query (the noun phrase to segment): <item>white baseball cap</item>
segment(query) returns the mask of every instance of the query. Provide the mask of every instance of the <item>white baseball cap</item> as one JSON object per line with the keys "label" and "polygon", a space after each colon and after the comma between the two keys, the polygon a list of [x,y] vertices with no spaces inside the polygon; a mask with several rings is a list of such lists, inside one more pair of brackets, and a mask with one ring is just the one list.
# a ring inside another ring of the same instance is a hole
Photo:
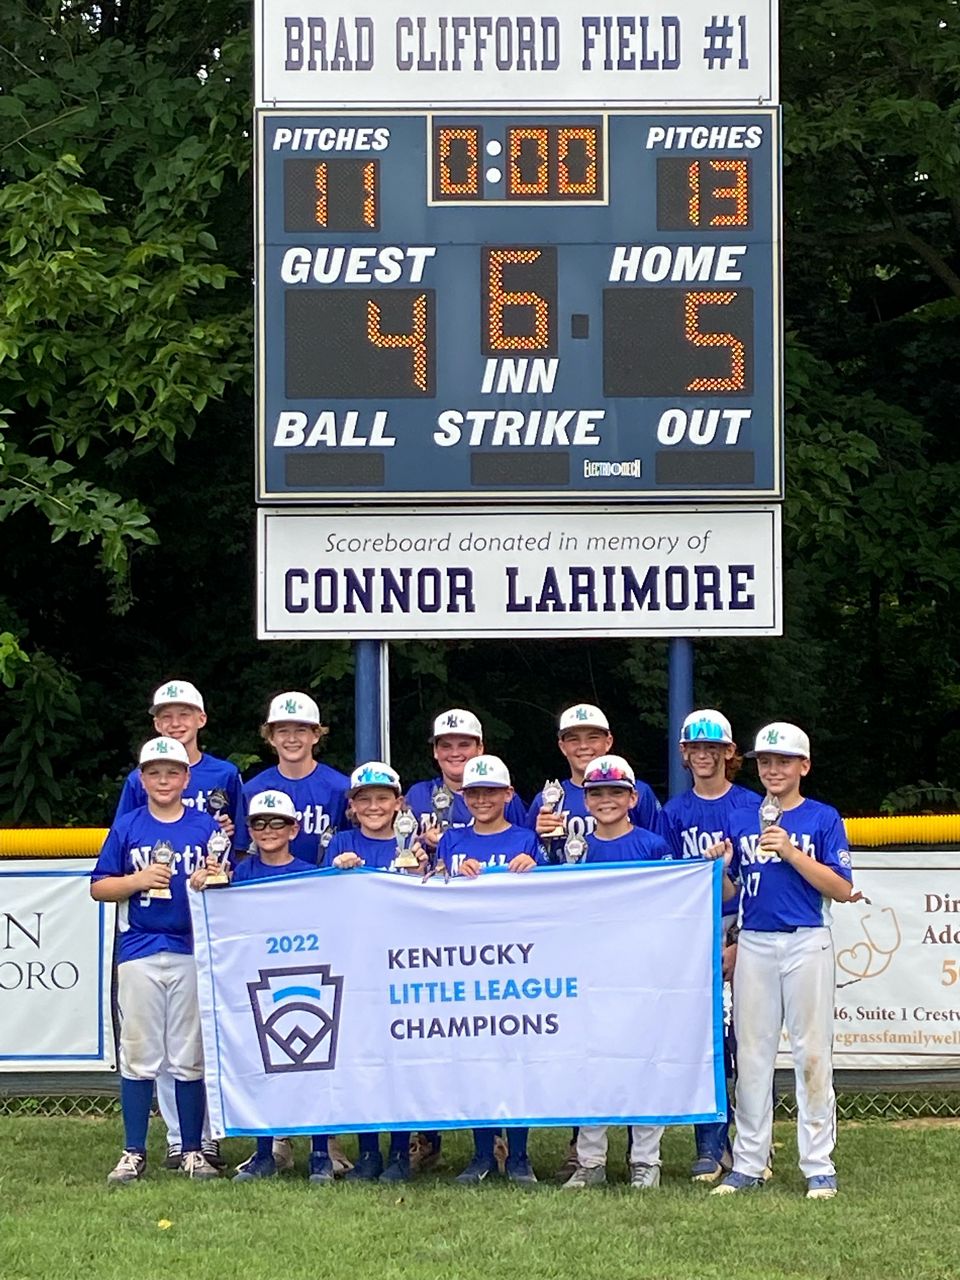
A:
{"label": "white baseball cap", "polygon": [[266,723],[270,724],[288,722],[319,726],[321,722],[319,708],[316,702],[309,696],[300,692],[284,692],[274,697],[269,706]]}
{"label": "white baseball cap", "polygon": [[590,704],[576,704],[563,711],[559,719],[558,728],[558,736],[562,737],[564,733],[570,730],[583,727],[600,728],[609,734],[610,730],[608,719],[599,708]]}
{"label": "white baseball cap", "polygon": [[481,722],[472,712],[459,708],[453,708],[435,717],[433,724],[433,729],[430,741],[434,741],[439,737],[449,734],[458,734],[473,737],[480,741],[484,740]]}
{"label": "white baseball cap", "polygon": [[352,795],[364,787],[377,786],[392,789],[399,795],[402,791],[401,781],[396,771],[387,763],[380,761],[370,761],[359,766],[351,773],[349,793]]}
{"label": "white baseball cap", "polygon": [[189,768],[189,761],[186,748],[178,741],[165,735],[148,740],[142,747],[139,756],[139,762],[141,766],[149,762],[158,761],[177,763]]}
{"label": "white baseball cap", "polygon": [[154,693],[150,710],[151,714],[155,714],[163,706],[173,704],[181,704],[193,707],[201,711],[205,710],[203,698],[195,685],[187,681],[171,680],[158,688]]}
{"label": "white baseball cap", "polygon": [[683,722],[680,734],[680,743],[698,743],[728,745],[733,745],[732,728],[728,719],[718,710],[708,708],[692,711]]}
{"label": "white baseball cap", "polygon": [[250,801],[247,812],[248,818],[259,816],[281,816],[293,821],[298,820],[297,810],[291,797],[285,793],[277,790],[269,790],[256,794]]}
{"label": "white baseball cap", "polygon": [[759,754],[766,753],[810,759],[810,741],[808,735],[796,725],[788,722],[772,722],[761,729],[756,736],[754,750],[746,753],[747,757],[755,757]]}
{"label": "white baseball cap", "polygon": [[465,766],[461,785],[463,790],[475,787],[508,788],[512,785],[509,771],[503,761],[495,755],[480,755],[468,761]]}
{"label": "white baseball cap", "polygon": [[616,755],[605,755],[590,762],[585,768],[583,784],[584,788],[611,786],[633,789],[636,781],[634,770],[623,757]]}

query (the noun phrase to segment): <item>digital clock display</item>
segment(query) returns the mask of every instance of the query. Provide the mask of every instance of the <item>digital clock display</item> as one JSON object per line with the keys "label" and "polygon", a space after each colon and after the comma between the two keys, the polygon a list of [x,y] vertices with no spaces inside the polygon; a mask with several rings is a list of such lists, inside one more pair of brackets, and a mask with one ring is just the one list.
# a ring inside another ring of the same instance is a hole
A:
{"label": "digital clock display", "polygon": [[[597,498],[780,497],[782,488],[779,262],[779,117],[776,110],[563,112],[504,111],[260,113],[258,208],[258,497],[263,501],[340,501],[354,493],[372,500],[415,495],[427,503],[461,497]],[[343,464],[365,451],[367,465]]]}

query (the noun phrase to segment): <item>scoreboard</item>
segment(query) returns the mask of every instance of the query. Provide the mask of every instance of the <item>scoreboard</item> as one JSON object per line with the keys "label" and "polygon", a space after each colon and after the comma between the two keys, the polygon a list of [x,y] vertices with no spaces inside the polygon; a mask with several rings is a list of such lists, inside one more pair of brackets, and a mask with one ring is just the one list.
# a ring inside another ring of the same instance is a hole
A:
{"label": "scoreboard", "polygon": [[774,108],[703,111],[490,109],[478,111],[258,111],[258,500],[271,503],[416,502],[565,500],[599,502],[782,497],[779,114]]}

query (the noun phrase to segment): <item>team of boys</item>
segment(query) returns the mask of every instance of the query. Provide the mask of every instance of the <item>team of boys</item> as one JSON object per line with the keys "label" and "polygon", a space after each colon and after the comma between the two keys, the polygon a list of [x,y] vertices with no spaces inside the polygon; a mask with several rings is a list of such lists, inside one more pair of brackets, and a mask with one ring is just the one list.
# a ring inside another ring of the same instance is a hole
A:
{"label": "team of boys", "polygon": [[[724,978],[736,976],[727,1065],[736,1057],[735,1137],[731,1151],[728,1123],[697,1126],[694,1180],[715,1183],[714,1195],[757,1189],[770,1175],[774,1063],[783,1022],[790,1037],[797,1079],[799,1161],[810,1199],[831,1198],[838,1191],[833,1161],[836,1107],[832,1078],[834,965],[829,903],[852,898],[851,868],[842,821],[834,809],[801,795],[800,784],[810,768],[810,740],[797,726],[777,721],[758,732],[753,752],[770,811],[758,816],[759,795],[733,782],[741,763],[727,718],[714,709],[697,710],[684,720],[679,748],[693,785],[663,807],[614,747],[608,719],[598,707],[577,703],[559,716],[558,745],[570,768],[559,799],[537,795],[527,810],[516,795],[503,760],[485,753],[481,722],[469,711],[453,708],[434,719],[431,744],[440,775],[403,790],[397,772],[381,761],[362,762],[349,778],[315,759],[314,750],[327,733],[315,701],[301,692],[274,697],[261,731],[278,761],[243,785],[235,766],[199,750],[198,735],[207,721],[202,697],[193,684],[175,679],[157,689],[151,708],[155,732],[126,780],[115,817],[91,877],[93,898],[118,903],[117,973],[124,1150],[108,1182],[134,1182],[145,1173],[147,1130],[154,1086],[168,1131],[167,1166],[198,1179],[219,1176],[219,1146],[206,1131],[202,1052],[187,891],[202,891],[218,863],[208,852],[209,838],[222,831],[233,843],[231,882],[330,868],[399,870],[394,822],[402,809],[417,819],[416,870],[443,868],[445,874],[474,877],[493,864],[521,873],[574,851],[583,864],[699,857],[724,860]],[[309,1180],[404,1180],[440,1159],[440,1134],[392,1133],[385,1164],[376,1134],[361,1134],[358,1160],[351,1166],[332,1137],[312,1137]],[[563,1187],[576,1190],[605,1182],[606,1127],[585,1125],[574,1131]],[[661,1127],[630,1127],[630,1185],[639,1189],[659,1186]],[[288,1140],[266,1138],[236,1172],[236,1182],[268,1177],[293,1164]],[[495,1130],[474,1130],[474,1157],[456,1181],[476,1185],[498,1170],[504,1144]],[[536,1183],[524,1128],[510,1127],[504,1171],[516,1183]],[[173,851],[170,860],[155,859],[159,844]]]}

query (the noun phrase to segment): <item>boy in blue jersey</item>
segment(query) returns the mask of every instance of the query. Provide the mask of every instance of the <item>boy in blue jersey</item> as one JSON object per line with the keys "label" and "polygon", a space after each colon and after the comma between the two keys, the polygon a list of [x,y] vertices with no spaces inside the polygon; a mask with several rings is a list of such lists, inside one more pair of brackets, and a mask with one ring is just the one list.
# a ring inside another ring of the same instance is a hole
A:
{"label": "boy in blue jersey", "polygon": [[[729,720],[716,709],[697,709],[686,717],[681,728],[679,748],[685,768],[691,775],[692,785],[690,789],[670,799],[663,808],[664,832],[670,843],[675,858],[703,858],[711,848],[729,836],[732,816],[739,810],[749,810],[749,822],[754,822],[760,799],[756,793],[733,783],[742,763],[735,745]],[[695,1126],[697,1156],[690,1170],[693,1181],[713,1182],[733,1167],[729,1141],[729,1119],[716,1123]],[[736,917],[738,901],[734,896],[724,904],[724,940],[728,938]],[[728,980],[732,977],[737,945],[733,942],[723,948],[723,977]],[[733,1072],[728,1033],[725,1028],[725,1054],[728,1076]]]}
{"label": "boy in blue jersey", "polygon": [[[256,851],[239,863],[231,875],[231,885],[317,871],[316,865],[295,857],[291,851],[291,845],[299,831],[297,813],[292,800],[286,793],[275,790],[267,790],[252,797],[249,802],[247,819]],[[243,1182],[276,1176],[279,1171],[273,1152],[273,1137],[258,1138],[255,1153],[238,1166],[233,1181]],[[327,1135],[312,1135],[309,1165],[309,1179],[312,1184],[327,1185],[334,1183],[334,1167],[329,1155]],[[214,869],[213,864],[197,869],[190,880],[190,888],[201,892],[206,886],[209,871]]]}
{"label": "boy in blue jersey", "polygon": [[[226,808],[216,818],[223,831],[233,839],[242,808],[241,780],[237,768],[230,762],[201,751],[198,744],[198,735],[207,722],[203,697],[194,684],[173,678],[154,692],[150,710],[156,732],[180,742],[186,750],[190,771],[189,780],[182,796],[183,805],[208,813],[210,794],[220,789],[226,796]],[[164,1064],[157,1079],[157,1096],[159,1108],[167,1128],[167,1152],[165,1167],[175,1170],[180,1165],[181,1143],[174,1092],[174,1079]],[[126,778],[119,800],[114,820],[148,803],[139,768],[134,768]],[[202,1148],[207,1159],[221,1169],[219,1143],[211,1138],[205,1121]]]}
{"label": "boy in blue jersey", "polygon": [[278,790],[290,795],[299,818],[298,832],[292,840],[291,851],[294,856],[315,865],[323,863],[325,847],[334,831],[342,825],[346,810],[346,793],[350,782],[345,775],[314,758],[314,748],[328,735],[328,729],[322,725],[317,703],[307,695],[299,692],[284,692],[271,701],[260,735],[275,749],[279,763],[260,772],[243,786],[244,799],[266,790]]}
{"label": "boy in blue jersey", "polygon": [[832,1198],[838,1191],[832,1155],[837,1124],[832,1062],[834,1023],[835,969],[830,920],[830,901],[849,901],[852,895],[851,861],[842,820],[834,808],[801,795],[800,784],[811,768],[809,737],[795,725],[777,721],[760,730],[752,753],[767,796],[759,815],[743,810],[734,815],[730,837],[719,845],[742,884],[734,1014],[738,1059],[733,1170],[711,1194],[735,1193],[760,1187],[772,1135],[773,1109],[771,1089],[782,1024],[786,1026],[793,1057],[796,1080],[799,1161],[810,1199]]}
{"label": "boy in blue jersey", "polygon": [[97,901],[118,903],[117,979],[120,1020],[121,1101],[125,1134],[125,1149],[107,1181],[116,1185],[139,1180],[145,1172],[147,1129],[155,1081],[164,1062],[175,1080],[175,1098],[182,1138],[181,1172],[194,1179],[215,1178],[218,1170],[201,1153],[201,1134],[205,1109],[202,1050],[190,914],[186,894],[188,876],[206,861],[208,840],[220,829],[209,815],[184,806],[182,799],[190,774],[186,749],[179,741],[162,736],[146,742],[139,755],[140,772],[148,803],[117,820],[109,831],[91,876],[91,896]]}
{"label": "boy in blue jersey", "polygon": [[[585,768],[594,760],[610,752],[614,741],[606,715],[598,707],[588,704],[576,704],[563,711],[558,722],[558,746],[570,769],[570,777],[562,782],[563,800],[555,811],[544,810],[542,792],[538,793],[526,814],[525,824],[540,835],[549,861],[562,860],[554,855],[556,845],[562,845],[562,837],[553,837],[558,828],[563,828],[563,834],[584,837],[594,830],[594,820],[586,804],[583,781]],[[629,815],[633,825],[661,834],[660,804],[647,784],[638,781],[635,788],[636,800]]]}
{"label": "boy in blue jersey", "polygon": [[[372,761],[361,765],[351,775],[349,797],[358,828],[336,833],[327,851],[327,861],[337,870],[350,870],[361,866],[387,871],[403,871],[395,866],[398,845],[392,827],[402,807],[401,781],[396,772],[385,762]],[[385,1168],[380,1150],[378,1133],[367,1132],[359,1134],[359,1154],[357,1162],[344,1178],[349,1181],[407,1181],[411,1175],[410,1152],[410,1135],[405,1131],[390,1133],[389,1159]],[[420,875],[420,867],[411,870]]]}
{"label": "boy in blue jersey", "polygon": [[[512,872],[526,872],[536,865],[538,846],[534,833],[523,827],[512,826],[505,815],[507,807],[514,795],[509,772],[501,759],[492,755],[479,755],[467,762],[463,772],[462,793],[473,822],[472,826],[448,830],[439,841],[438,857],[453,875],[475,879],[489,866],[505,866]],[[455,1181],[467,1185],[478,1185],[498,1169],[495,1153],[497,1129],[473,1129],[475,1156]],[[509,1152],[504,1170],[512,1182],[529,1185],[537,1181],[527,1153],[528,1128],[512,1127],[509,1131]]]}
{"label": "boy in blue jersey", "polygon": [[[670,859],[670,848],[661,836],[632,824],[630,814],[636,803],[636,783],[634,771],[626,760],[616,755],[606,755],[587,764],[582,775],[587,809],[594,821],[594,830],[587,837],[587,853],[581,865]],[[577,1165],[563,1185],[563,1189],[581,1189],[606,1182],[607,1125],[582,1125],[578,1130],[576,1140]],[[636,1189],[655,1188],[660,1184],[660,1143],[664,1126],[630,1126],[630,1186]]]}

